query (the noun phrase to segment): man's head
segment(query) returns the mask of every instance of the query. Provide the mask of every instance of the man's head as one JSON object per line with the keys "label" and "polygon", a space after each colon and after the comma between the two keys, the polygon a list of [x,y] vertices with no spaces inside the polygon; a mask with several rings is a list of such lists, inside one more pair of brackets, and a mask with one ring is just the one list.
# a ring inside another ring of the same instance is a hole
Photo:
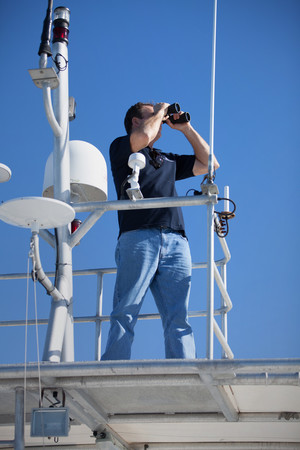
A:
{"label": "man's head", "polygon": [[149,106],[153,107],[153,103],[145,103],[139,102],[132,106],[131,106],[127,112],[124,120],[124,124],[127,134],[130,134],[132,130],[132,119],[135,117],[141,119],[145,118],[144,117],[143,113],[145,109],[144,106]]}

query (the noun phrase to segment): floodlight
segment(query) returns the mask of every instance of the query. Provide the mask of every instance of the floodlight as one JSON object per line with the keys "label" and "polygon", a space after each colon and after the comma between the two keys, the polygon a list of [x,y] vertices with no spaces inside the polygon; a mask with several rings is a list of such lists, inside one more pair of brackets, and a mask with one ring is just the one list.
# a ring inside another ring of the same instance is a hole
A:
{"label": "floodlight", "polygon": [[47,407],[49,408],[37,408],[32,410],[31,433],[31,437],[53,437],[68,436],[69,432],[69,415],[68,408],[63,407],[55,408]]}

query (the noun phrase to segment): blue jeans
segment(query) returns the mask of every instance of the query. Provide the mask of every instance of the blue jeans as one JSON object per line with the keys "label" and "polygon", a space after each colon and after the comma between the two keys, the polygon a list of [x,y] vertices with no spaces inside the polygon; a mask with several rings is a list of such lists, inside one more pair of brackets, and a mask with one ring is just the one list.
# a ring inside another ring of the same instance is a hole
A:
{"label": "blue jeans", "polygon": [[146,292],[150,288],[161,316],[164,331],[165,349],[166,358],[195,358],[195,344],[192,330],[187,319],[188,304],[191,281],[191,256],[187,239],[180,234],[169,229],[151,228],[130,231],[121,234],[116,249],[117,275],[114,294],[113,307],[110,320],[110,329],[105,353],[104,353],[101,360],[115,360],[130,359],[135,326]]}

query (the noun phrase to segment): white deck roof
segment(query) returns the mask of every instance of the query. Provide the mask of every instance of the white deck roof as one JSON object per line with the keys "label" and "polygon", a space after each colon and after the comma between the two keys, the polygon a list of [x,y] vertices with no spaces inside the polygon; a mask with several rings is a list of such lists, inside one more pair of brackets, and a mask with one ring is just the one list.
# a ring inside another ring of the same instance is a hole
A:
{"label": "white deck roof", "polygon": [[[27,365],[26,386],[26,408],[25,447],[41,447],[61,446],[83,448],[116,448],[122,444],[124,448],[136,450],[153,449],[266,449],[300,449],[300,359],[281,359],[277,360],[217,360],[212,361],[188,360],[125,361],[109,362],[42,363],[40,368],[42,387],[63,388],[71,420],[69,437],[59,437],[59,444],[55,443],[53,439],[30,437],[31,410],[39,406],[39,396],[38,367],[36,363]],[[15,388],[24,386],[24,365],[0,365],[0,441],[14,440]],[[104,439],[101,432],[116,439],[114,445]],[[97,445],[92,432],[98,430],[98,439]],[[47,408],[49,404],[45,399],[42,405]],[[3,443],[2,448],[9,447]]]}

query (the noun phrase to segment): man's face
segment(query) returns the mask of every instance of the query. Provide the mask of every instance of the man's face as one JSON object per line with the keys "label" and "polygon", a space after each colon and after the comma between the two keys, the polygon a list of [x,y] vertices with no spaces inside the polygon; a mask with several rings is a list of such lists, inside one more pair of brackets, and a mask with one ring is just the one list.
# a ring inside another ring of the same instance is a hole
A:
{"label": "man's face", "polygon": [[[150,117],[154,115],[154,107],[151,105],[144,105],[142,109],[142,119],[140,120],[146,120],[150,118]],[[157,134],[156,137],[153,141],[153,143],[158,140],[161,136],[162,127],[162,123],[161,123]]]}
{"label": "man's face", "polygon": [[144,120],[149,118],[154,115],[154,107],[150,105],[144,105],[142,108],[142,116]]}

